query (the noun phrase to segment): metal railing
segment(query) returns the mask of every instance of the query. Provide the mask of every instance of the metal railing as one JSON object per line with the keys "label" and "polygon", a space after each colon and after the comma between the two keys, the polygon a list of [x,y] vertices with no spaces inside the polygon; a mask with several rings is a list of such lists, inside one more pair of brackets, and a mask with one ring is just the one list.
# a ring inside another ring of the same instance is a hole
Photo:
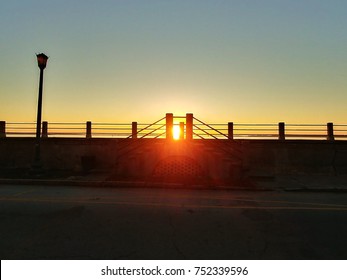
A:
{"label": "metal railing", "polygon": [[[212,124],[194,123],[194,132],[195,138],[226,139],[267,139],[272,140],[279,139],[280,135],[280,131],[279,124],[271,123],[273,124],[253,124],[241,123],[237,124],[233,123],[225,124],[220,124],[216,123]],[[329,132],[326,124],[285,124],[284,138],[289,140],[289,139],[326,140],[329,136]],[[336,140],[342,140],[347,139],[347,124],[333,124],[334,128],[330,136],[331,136]],[[230,128],[230,124],[232,124],[232,129]]]}
{"label": "metal railing", "polygon": [[[87,127],[86,123],[65,123],[51,122],[47,124],[47,132],[44,131],[45,123],[44,121],[43,124],[42,137],[60,137],[83,138],[87,136]],[[132,138],[132,123],[92,123],[92,137],[101,138]],[[6,137],[35,137],[36,123],[34,122],[25,122],[17,123],[11,122],[6,124],[6,133],[4,133]],[[162,137],[165,133],[165,123],[157,123],[153,124],[143,123],[137,123],[137,138],[157,138]],[[163,117],[160,121],[164,121]]]}
{"label": "metal railing", "polygon": [[200,120],[194,117],[194,121],[198,123],[197,124],[193,124],[193,135],[194,135],[199,138],[204,139],[206,137],[215,139],[224,138],[232,140],[229,136],[228,133],[228,128],[225,134],[225,128],[219,128],[220,124],[207,124]]}
{"label": "metal railing", "polygon": [[[146,138],[144,137],[151,138],[158,138],[163,137],[166,131],[164,128],[166,124],[164,123],[165,117],[164,117],[151,124],[137,124],[136,122],[136,130],[134,130],[133,128],[131,137],[134,138],[135,133],[137,138]],[[135,122],[133,122],[134,126]],[[137,129],[140,128],[139,130]]]}
{"label": "metal railing", "polygon": [[[194,117],[194,122],[192,126],[193,132],[193,139],[261,139],[289,139],[343,140],[347,140],[347,124],[286,124],[282,123],[260,124],[236,123],[219,123],[207,124]],[[151,124],[135,122],[131,123],[90,123],[76,122],[70,123],[56,122],[48,123],[43,121],[42,130],[42,137],[62,137],[66,138],[70,137],[77,138],[91,137],[96,138],[166,138],[166,124],[165,117]],[[7,137],[35,137],[36,122],[8,122],[0,121],[0,138]],[[174,126],[179,124],[173,123]]]}
{"label": "metal railing", "polygon": [[220,151],[231,156],[235,159],[242,160],[242,155],[241,157],[242,152],[240,148],[234,145],[229,145],[235,142],[230,131],[231,126],[229,124],[226,133],[224,128],[218,128],[219,125],[211,125],[204,122],[194,117],[193,118],[196,124],[193,124],[193,136],[203,139],[209,138],[216,139],[226,139],[230,140],[220,143],[216,141],[212,141]]}

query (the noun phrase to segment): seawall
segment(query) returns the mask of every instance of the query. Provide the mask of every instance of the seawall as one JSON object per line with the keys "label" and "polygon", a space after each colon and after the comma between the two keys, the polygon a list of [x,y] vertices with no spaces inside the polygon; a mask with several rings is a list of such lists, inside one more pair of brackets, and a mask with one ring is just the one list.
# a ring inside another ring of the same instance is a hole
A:
{"label": "seawall", "polygon": [[[116,139],[94,138],[90,139],[70,138],[47,138],[41,140],[41,162],[44,169],[82,171],[86,172],[96,170],[109,172],[119,177],[141,178],[148,177],[173,177],[177,176],[196,177],[207,176],[211,178],[224,179],[241,176],[275,176],[281,174],[327,174],[336,175],[347,174],[347,141],[293,140],[280,141],[276,140],[183,140],[177,141],[162,139]],[[33,165],[35,152],[35,138],[2,138],[0,142],[0,169],[23,168],[29,168]]]}

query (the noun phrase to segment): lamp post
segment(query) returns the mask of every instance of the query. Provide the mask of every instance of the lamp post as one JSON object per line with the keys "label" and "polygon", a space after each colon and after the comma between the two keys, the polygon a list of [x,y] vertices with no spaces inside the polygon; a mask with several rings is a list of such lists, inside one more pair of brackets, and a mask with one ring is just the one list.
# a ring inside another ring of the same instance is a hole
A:
{"label": "lamp post", "polygon": [[39,90],[38,103],[37,117],[36,130],[36,135],[35,156],[35,167],[40,167],[41,165],[40,160],[40,146],[41,130],[41,126],[42,106],[42,96],[43,80],[43,76],[44,70],[46,67],[48,56],[42,53],[38,54],[37,53],[37,58],[38,66],[40,70]]}

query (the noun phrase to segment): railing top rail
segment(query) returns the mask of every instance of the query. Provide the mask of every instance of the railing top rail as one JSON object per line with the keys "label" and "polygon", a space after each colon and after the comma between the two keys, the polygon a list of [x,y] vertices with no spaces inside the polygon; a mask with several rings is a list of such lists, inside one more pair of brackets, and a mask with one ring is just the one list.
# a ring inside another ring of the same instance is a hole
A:
{"label": "railing top rail", "polygon": [[[97,122],[92,122],[93,125],[102,126],[116,126],[114,125],[119,126],[131,126],[131,123],[113,123]],[[84,122],[83,124],[85,124]]]}
{"label": "railing top rail", "polygon": [[35,122],[6,122],[6,124],[11,125],[24,125],[22,124],[26,125],[30,125],[28,124],[33,125],[37,123]]}
{"label": "railing top rail", "polygon": [[286,126],[296,126],[301,127],[299,126],[304,127],[309,127],[307,126],[315,127],[313,126],[322,127],[322,126],[326,127],[326,124],[301,124],[289,123],[285,123]]}
{"label": "railing top rail", "polygon": [[269,124],[262,123],[258,124],[246,123],[237,123],[233,122],[233,125],[236,126],[276,126],[277,128],[278,124],[279,123],[267,123]]}
{"label": "railing top rail", "polygon": [[[231,122],[235,125],[240,126],[278,126],[278,123],[249,123],[235,122]],[[287,126],[326,126],[327,123],[289,123],[283,122]],[[92,122],[93,124],[98,125],[131,125],[131,122],[126,123],[106,122]],[[67,125],[79,124],[83,124],[87,123],[82,121],[80,122],[49,122],[49,124],[60,124]],[[12,124],[16,125],[23,124],[37,124],[35,123],[37,122],[34,121],[30,122],[6,122],[6,124]],[[137,122],[139,126],[140,125],[153,125],[165,119],[165,117],[164,117],[153,123],[143,123]],[[224,123],[208,123],[209,126],[210,125],[225,126],[229,123],[228,122]],[[332,122],[334,126],[346,126],[347,128],[347,123],[336,123]],[[208,124],[204,122],[195,117],[193,118],[198,121],[203,125]],[[173,118],[186,118],[183,116],[176,117],[176,116]]]}
{"label": "railing top rail", "polygon": [[310,128],[312,129],[308,128],[304,129],[305,128],[299,129],[301,128],[297,129],[299,128],[286,128],[286,131],[326,131],[326,129],[318,129]]}

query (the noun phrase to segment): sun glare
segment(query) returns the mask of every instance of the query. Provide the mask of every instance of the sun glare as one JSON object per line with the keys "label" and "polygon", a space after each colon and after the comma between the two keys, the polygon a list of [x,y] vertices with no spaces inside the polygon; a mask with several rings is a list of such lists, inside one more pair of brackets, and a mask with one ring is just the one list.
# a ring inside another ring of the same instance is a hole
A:
{"label": "sun glare", "polygon": [[180,126],[178,125],[174,125],[173,128],[173,139],[175,140],[179,140],[180,138]]}

